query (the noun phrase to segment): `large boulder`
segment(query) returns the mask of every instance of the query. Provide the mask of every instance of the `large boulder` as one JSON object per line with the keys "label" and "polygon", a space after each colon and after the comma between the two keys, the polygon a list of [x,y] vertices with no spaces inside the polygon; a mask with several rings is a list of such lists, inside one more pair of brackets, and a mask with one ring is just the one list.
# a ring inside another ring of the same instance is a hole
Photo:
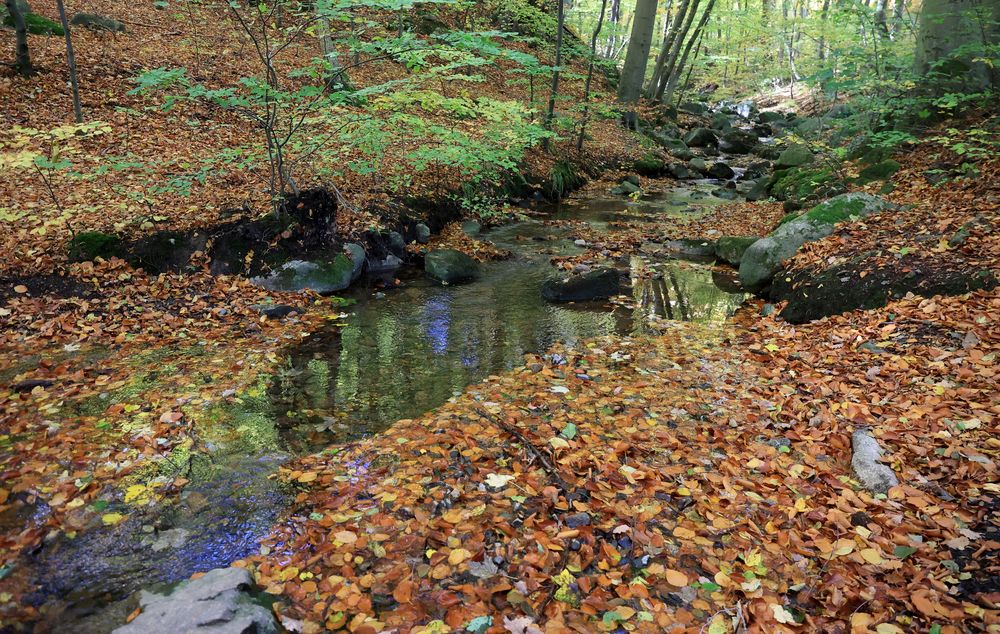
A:
{"label": "large boulder", "polygon": [[695,115],[699,115],[706,114],[710,109],[708,105],[700,102],[690,101],[685,101],[678,106],[678,110],[684,112]]}
{"label": "large boulder", "polygon": [[245,569],[232,567],[212,570],[199,578],[183,582],[166,595],[142,591],[139,599],[141,611],[132,621],[113,630],[113,634],[149,634],[155,632],[166,632],[192,634],[244,634],[250,632],[257,634],[278,634],[279,627],[271,611],[256,601],[250,592],[255,586],[252,575]]}
{"label": "large boulder", "polygon": [[252,282],[264,288],[276,291],[295,292],[309,289],[320,294],[328,294],[347,289],[355,278],[355,264],[348,255],[341,253],[329,261],[313,261],[293,260],[285,263],[270,275],[252,278]]}
{"label": "large boulder", "polygon": [[356,280],[360,277],[367,262],[367,253],[362,245],[355,243],[348,243],[343,246],[345,252],[352,262],[352,281]]}
{"label": "large boulder", "polygon": [[610,191],[615,195],[632,195],[641,192],[639,185],[629,180],[624,180]]}
{"label": "large boulder", "polygon": [[710,123],[710,128],[719,132],[724,133],[730,131],[733,127],[731,119],[726,113],[721,112],[717,112],[712,115]]}
{"label": "large boulder", "polygon": [[669,172],[674,178],[679,179],[686,179],[691,177],[691,173],[689,169],[684,164],[680,163],[675,163],[670,165]]}
{"label": "large boulder", "polygon": [[786,115],[783,113],[775,111],[765,111],[759,113],[757,116],[757,121],[762,124],[768,124],[785,121]]}
{"label": "large boulder", "polygon": [[71,25],[84,27],[92,30],[114,32],[124,32],[126,29],[125,24],[118,20],[97,14],[81,12],[74,15],[70,22]]}
{"label": "large boulder", "polygon": [[693,154],[687,144],[679,138],[664,138],[658,140],[660,144],[668,153],[676,158],[683,160],[687,160],[691,158]]}
{"label": "large boulder", "polygon": [[780,153],[775,164],[776,169],[795,167],[807,164],[812,163],[814,159],[814,155],[810,149],[804,145],[800,144],[793,144]]}
{"label": "large boulder", "polygon": [[707,128],[699,127],[691,130],[683,137],[683,141],[690,147],[704,147],[717,145],[718,140],[715,132]]}
{"label": "large boulder", "polygon": [[708,167],[706,162],[703,158],[699,157],[694,157],[688,162],[687,167],[693,172],[700,174],[707,174]]}
{"label": "large boulder", "polygon": [[855,217],[863,217],[879,211],[896,208],[891,204],[880,198],[861,193],[848,193],[833,198],[822,203],[803,215],[782,224],[771,234],[753,243],[743,254],[740,265],[740,282],[746,288],[753,291],[759,291],[767,287],[776,273],[781,270],[783,262],[794,255],[803,244],[821,239],[831,234],[836,223]]}
{"label": "large boulder", "polygon": [[733,178],[735,175],[735,171],[728,165],[726,163],[717,161],[711,164],[708,168],[708,174],[712,177],[718,179],[727,180]]}
{"label": "large boulder", "polygon": [[735,266],[739,265],[745,252],[759,238],[755,236],[725,236],[715,241],[715,254],[717,259]]}
{"label": "large boulder", "polygon": [[620,294],[620,281],[618,272],[609,268],[601,268],[579,275],[564,279],[550,280],[543,284],[541,291],[544,298],[551,302],[567,302],[584,301],[607,298]]}
{"label": "large boulder", "polygon": [[719,147],[720,151],[732,154],[747,154],[751,152],[758,143],[758,138],[754,133],[740,129],[732,129],[722,135],[719,140]]}
{"label": "large boulder", "polygon": [[467,255],[454,249],[440,249],[428,253],[425,257],[425,272],[433,279],[443,283],[450,284],[474,280],[479,272],[479,266],[477,262]]}

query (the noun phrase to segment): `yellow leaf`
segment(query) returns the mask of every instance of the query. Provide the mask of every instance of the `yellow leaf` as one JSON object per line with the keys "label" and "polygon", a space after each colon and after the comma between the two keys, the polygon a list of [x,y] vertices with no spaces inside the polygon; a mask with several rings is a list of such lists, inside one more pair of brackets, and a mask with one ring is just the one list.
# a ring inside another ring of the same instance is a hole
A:
{"label": "yellow leaf", "polygon": [[109,526],[114,525],[120,522],[126,517],[122,514],[113,512],[102,515],[102,521],[104,524]]}
{"label": "yellow leaf", "polygon": [[762,554],[758,551],[750,551],[752,552],[745,553],[743,558],[745,563],[748,567],[757,567],[763,563],[763,559]]}
{"label": "yellow leaf", "polygon": [[665,577],[669,584],[679,587],[683,587],[687,586],[688,582],[687,576],[683,572],[671,569],[665,569]]}
{"label": "yellow leaf", "polygon": [[124,498],[124,503],[141,503],[148,501],[147,490],[147,486],[140,484],[139,484],[129,486],[126,490]]}
{"label": "yellow leaf", "polygon": [[873,548],[867,548],[859,551],[859,553],[865,561],[872,564],[877,565],[881,564],[883,561],[879,551]]}
{"label": "yellow leaf", "polygon": [[336,541],[346,544],[351,544],[357,541],[358,537],[354,532],[348,531],[340,531],[335,534],[334,537]]}
{"label": "yellow leaf", "polygon": [[904,631],[898,626],[894,624],[888,623],[882,623],[877,625],[875,629],[878,634],[903,634]]}
{"label": "yellow leaf", "polygon": [[451,551],[448,558],[448,561],[452,566],[456,566],[472,557],[472,553],[465,549],[459,548]]}
{"label": "yellow leaf", "polygon": [[296,480],[300,483],[306,483],[311,482],[317,479],[318,474],[315,472],[306,472],[299,476],[300,477]]}

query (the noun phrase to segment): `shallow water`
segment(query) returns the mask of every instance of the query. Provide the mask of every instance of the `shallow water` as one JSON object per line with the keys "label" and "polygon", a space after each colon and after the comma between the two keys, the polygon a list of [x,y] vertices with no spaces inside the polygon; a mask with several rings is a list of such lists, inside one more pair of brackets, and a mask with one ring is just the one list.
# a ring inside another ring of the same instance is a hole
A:
{"label": "shallow water", "polygon": [[[645,330],[651,318],[722,322],[744,301],[743,293],[726,291],[731,280],[705,266],[669,259],[654,248],[617,263],[633,275],[629,307],[600,302],[571,305],[545,303],[539,292],[544,280],[559,275],[548,259],[581,252],[571,228],[548,225],[537,219],[505,225],[482,236],[515,254],[510,260],[488,263],[475,284],[439,286],[412,269],[400,271],[401,287],[383,292],[373,287],[356,288],[348,296],[357,301],[341,325],[329,325],[286,352],[287,363],[273,377],[268,388],[235,407],[205,413],[199,434],[206,440],[188,456],[191,481],[178,501],[156,505],[116,526],[94,528],[73,539],[57,538],[23,565],[43,587],[33,598],[56,623],[81,623],[75,631],[109,631],[131,607],[119,601],[139,588],[176,581],[254,553],[288,502],[286,495],[268,476],[286,458],[375,434],[399,419],[414,417],[443,403],[472,383],[521,364],[525,353],[541,352],[557,341],[572,344],[583,339],[613,333],[628,334]],[[586,221],[599,230],[610,231],[620,222],[663,222],[725,202],[707,193],[719,185],[704,183],[631,201],[621,198],[574,200],[552,209],[545,219]]]}

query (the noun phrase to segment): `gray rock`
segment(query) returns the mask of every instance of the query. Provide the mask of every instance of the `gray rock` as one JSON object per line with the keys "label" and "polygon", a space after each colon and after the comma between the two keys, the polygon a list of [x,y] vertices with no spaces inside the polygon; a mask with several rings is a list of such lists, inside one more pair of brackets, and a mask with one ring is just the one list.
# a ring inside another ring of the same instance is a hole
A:
{"label": "gray rock", "polygon": [[723,162],[714,162],[708,169],[708,174],[714,178],[725,180],[731,179],[735,175],[735,171],[730,166]]}
{"label": "gray rock", "polygon": [[773,111],[765,111],[759,113],[757,116],[757,121],[763,124],[767,124],[784,121],[787,117],[784,113]]}
{"label": "gray rock", "polygon": [[449,284],[473,280],[478,275],[479,269],[478,263],[467,255],[459,251],[451,249],[440,249],[431,252],[425,256],[425,271],[432,279]]}
{"label": "gray rock", "polygon": [[768,198],[768,188],[769,178],[765,177],[761,177],[752,181],[748,181],[749,187],[744,193],[744,197],[749,201],[760,201]]}
{"label": "gray rock", "polygon": [[702,174],[707,173],[707,165],[704,159],[699,157],[695,157],[690,160],[687,165],[690,170],[697,173]]}
{"label": "gray rock", "polygon": [[390,231],[388,235],[388,245],[391,250],[398,255],[402,255],[405,251],[406,246],[406,242],[402,234],[396,231]]}
{"label": "gray rock", "polygon": [[611,193],[615,195],[630,195],[636,193],[641,192],[641,188],[631,182],[626,180],[611,190]]}
{"label": "gray rock", "polygon": [[707,113],[709,110],[709,105],[699,102],[689,101],[685,101],[678,106],[678,110],[692,114],[699,115]]}
{"label": "gray rock", "polygon": [[720,138],[719,143],[719,147],[720,151],[734,154],[749,154],[758,143],[758,139],[756,135],[745,130],[737,129],[732,129],[723,134]]}
{"label": "gray rock", "polygon": [[158,552],[170,548],[177,548],[183,545],[187,540],[191,532],[182,528],[175,528],[163,531],[158,534],[157,539],[150,545],[153,551]]}
{"label": "gray rock", "polygon": [[416,234],[416,241],[420,244],[428,244],[431,234],[431,230],[426,224],[422,223],[418,223],[415,228]]}
{"label": "gray rock", "polygon": [[848,219],[852,216],[862,217],[894,207],[882,199],[862,193],[848,193],[830,199],[797,218],[781,225],[772,234],[757,241],[745,251],[740,266],[740,281],[743,286],[754,291],[762,290],[780,269],[783,262],[795,254],[802,245],[825,237],[831,234],[836,223]]}
{"label": "gray rock", "polygon": [[369,272],[373,274],[382,274],[394,271],[404,264],[401,259],[392,253],[386,255],[384,259],[369,261],[368,264]]}
{"label": "gray rock", "polygon": [[718,198],[726,200],[735,200],[739,197],[739,193],[735,189],[729,188],[718,188],[712,191],[712,195]]}
{"label": "gray rock", "polygon": [[851,440],[853,453],[851,464],[855,476],[862,485],[871,492],[877,494],[884,494],[892,487],[897,486],[899,482],[893,470],[887,465],[880,462],[883,452],[882,448],[874,438],[864,429],[860,429],[853,432]]}
{"label": "gray rock", "polygon": [[471,237],[475,237],[479,235],[482,229],[481,223],[475,220],[469,220],[462,222],[461,227],[466,234]]}
{"label": "gray rock", "polygon": [[295,292],[308,289],[321,294],[333,293],[348,288],[353,280],[354,263],[346,254],[337,254],[332,261],[310,261],[294,260],[285,263],[270,275],[252,278],[252,282],[266,289],[278,291]]}
{"label": "gray rock", "polygon": [[363,246],[357,243],[346,243],[343,248],[351,261],[353,266],[352,271],[352,281],[356,280],[361,276],[367,260],[367,255]]}
{"label": "gray rock", "polygon": [[689,169],[684,164],[678,163],[673,163],[669,168],[669,172],[674,178],[681,179],[686,179],[691,177],[691,173]]}
{"label": "gray rock", "polygon": [[687,160],[691,158],[693,154],[687,144],[682,140],[678,138],[658,138],[660,145],[670,154],[676,158],[683,160]]}
{"label": "gray rock", "polygon": [[580,528],[591,524],[591,518],[589,514],[585,512],[579,512],[565,517],[566,526],[572,529]]}
{"label": "gray rock", "polygon": [[718,140],[715,132],[706,128],[701,127],[693,129],[684,136],[683,141],[690,147],[700,147],[713,146],[717,145]]}
{"label": "gray rock", "polygon": [[302,313],[301,309],[291,306],[283,304],[273,304],[269,305],[256,305],[252,307],[268,319],[281,319],[293,313]]}
{"label": "gray rock", "polygon": [[74,15],[70,22],[71,25],[80,26],[94,30],[113,32],[124,32],[126,29],[125,24],[112,18],[96,14],[81,12]]}
{"label": "gray rock", "polygon": [[723,133],[730,131],[733,127],[729,116],[722,112],[717,112],[712,115],[710,126],[711,129]]}
{"label": "gray rock", "polygon": [[792,167],[796,167],[807,164],[812,163],[814,159],[814,154],[804,145],[796,144],[790,146],[780,153],[775,164],[776,169],[782,169]]}
{"label": "gray rock", "polygon": [[140,593],[140,606],[142,611],[132,622],[112,630],[114,634],[278,634],[279,628],[270,610],[254,602],[248,591],[255,586],[252,576],[247,570],[239,568],[222,568],[210,571],[200,578],[183,582],[168,594],[162,595],[144,591]]}
{"label": "gray rock", "polygon": [[[23,16],[33,12],[31,7],[27,0],[16,0],[16,5],[20,10]],[[5,20],[10,16],[5,2],[0,2],[0,20]]]}
{"label": "gray rock", "polygon": [[634,174],[630,174],[623,179],[623,183],[626,182],[630,183],[638,187],[641,183],[640,177]]}
{"label": "gray rock", "polygon": [[542,287],[542,294],[545,299],[551,302],[564,302],[585,301],[610,297],[618,294],[620,290],[620,282],[618,273],[614,269],[606,268],[600,268],[585,274],[559,280],[549,280]]}

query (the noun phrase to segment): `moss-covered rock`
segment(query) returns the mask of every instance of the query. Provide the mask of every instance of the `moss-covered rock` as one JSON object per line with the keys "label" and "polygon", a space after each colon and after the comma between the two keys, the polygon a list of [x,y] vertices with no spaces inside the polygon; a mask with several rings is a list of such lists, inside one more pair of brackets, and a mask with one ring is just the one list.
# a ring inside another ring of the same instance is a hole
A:
{"label": "moss-covered rock", "polygon": [[839,177],[829,168],[812,169],[806,168],[790,168],[777,171],[773,174],[768,186],[768,191],[776,200],[802,202],[838,194],[844,190],[844,186]]}
{"label": "moss-covered rock", "polygon": [[804,145],[800,144],[795,144],[788,147],[780,153],[774,166],[779,169],[792,167],[796,167],[812,163],[815,159],[814,155],[810,149]]}
{"label": "moss-covered rock", "polygon": [[94,30],[113,32],[124,32],[126,29],[125,24],[112,18],[92,13],[81,12],[74,15],[70,22],[71,25],[85,27]]}
{"label": "moss-covered rock", "polygon": [[450,284],[473,280],[477,277],[479,270],[479,264],[466,254],[452,249],[441,249],[430,252],[425,258],[425,272],[433,279],[443,283]]}
{"label": "moss-covered rock", "polygon": [[891,159],[887,159],[864,168],[860,172],[856,182],[860,184],[864,184],[874,181],[886,181],[901,169],[901,165],[896,161]]}
{"label": "moss-covered rock", "polygon": [[[40,15],[32,13],[26,13],[24,17],[27,29],[30,34],[37,35],[43,35],[60,36],[64,35],[64,30],[60,23]],[[2,21],[5,26],[14,27],[13,19],[6,11]]]}
{"label": "moss-covered rock", "polygon": [[117,236],[96,231],[78,232],[70,241],[68,247],[69,258],[73,261],[88,261],[97,258],[108,258],[114,256],[120,256],[121,239]]}
{"label": "moss-covered rock", "polygon": [[[820,270],[802,270],[776,275],[769,294],[774,301],[788,301],[779,316],[792,323],[801,323],[853,310],[878,308],[911,292],[917,295],[929,297],[936,295],[958,295],[976,290],[994,288],[999,284],[994,272],[986,270],[972,271],[938,270],[923,266],[919,271],[908,268],[888,266],[870,268],[864,258],[859,259]],[[859,274],[865,270],[864,278]]]}
{"label": "moss-covered rock", "polygon": [[756,236],[725,236],[716,240],[715,247],[715,254],[717,259],[728,263],[737,266],[739,265],[746,250],[755,242],[760,238]]}
{"label": "moss-covered rock", "polygon": [[742,286],[757,292],[768,287],[773,277],[782,267],[784,261],[793,256],[803,244],[824,238],[832,233],[836,223],[858,217],[863,217],[879,211],[896,208],[883,199],[861,193],[848,193],[833,198],[820,204],[804,214],[780,225],[772,234],[755,242],[744,252],[740,265],[740,279]]}
{"label": "moss-covered rock", "polygon": [[667,165],[663,160],[651,154],[649,154],[633,163],[635,171],[642,175],[651,176],[658,176],[667,171]]}
{"label": "moss-covered rock", "polygon": [[308,289],[321,294],[329,294],[348,288],[354,278],[354,263],[348,255],[342,253],[337,255],[332,261],[305,261],[295,260],[286,263],[269,276],[253,278],[253,282],[267,289],[279,291],[299,291]]}

